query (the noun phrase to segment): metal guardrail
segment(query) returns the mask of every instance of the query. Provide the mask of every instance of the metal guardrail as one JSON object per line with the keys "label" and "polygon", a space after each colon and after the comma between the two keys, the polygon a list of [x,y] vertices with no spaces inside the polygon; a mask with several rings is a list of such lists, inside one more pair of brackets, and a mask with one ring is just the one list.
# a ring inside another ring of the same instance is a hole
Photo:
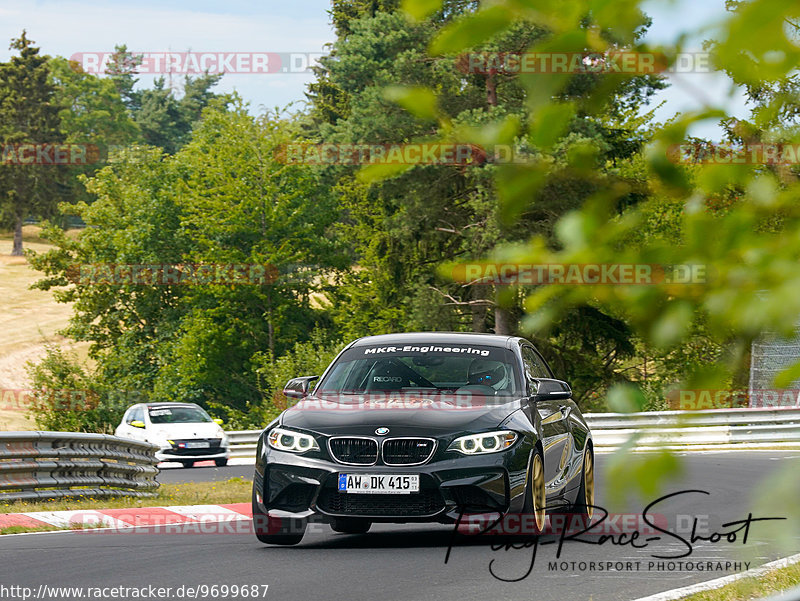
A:
{"label": "metal guardrail", "polygon": [[229,440],[230,457],[254,457],[257,445],[258,438],[263,430],[248,430],[244,431],[232,431],[226,432]]}
{"label": "metal guardrail", "polygon": [[629,444],[636,449],[707,450],[754,449],[763,448],[782,449],[800,449],[800,410],[793,408],[759,409],[742,408],[695,411],[672,411],[623,414],[615,413],[586,414],[596,447],[611,450]]}
{"label": "metal guardrail", "polygon": [[[658,449],[681,450],[789,449],[800,449],[800,409],[792,408],[760,409],[743,408],[696,411],[671,411],[622,414],[618,413],[588,413],[584,415],[591,428],[595,447],[604,450],[614,450],[628,444],[638,450]],[[232,457],[254,457],[260,429],[228,432]]]}
{"label": "metal guardrail", "polygon": [[159,485],[155,479],[159,472],[155,453],[159,447],[147,443],[101,434],[38,431],[40,432],[0,432],[0,501],[46,499],[76,497],[100,497],[123,496],[133,497],[152,496]]}

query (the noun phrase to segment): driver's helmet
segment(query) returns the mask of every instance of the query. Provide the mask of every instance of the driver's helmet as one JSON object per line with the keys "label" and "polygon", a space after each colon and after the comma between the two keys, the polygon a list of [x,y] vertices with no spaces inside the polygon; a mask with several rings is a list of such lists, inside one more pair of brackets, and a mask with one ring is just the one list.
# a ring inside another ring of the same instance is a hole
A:
{"label": "driver's helmet", "polygon": [[488,386],[497,390],[505,386],[507,382],[507,369],[504,363],[500,361],[481,359],[476,359],[471,362],[469,369],[468,378],[469,385],[479,385]]}

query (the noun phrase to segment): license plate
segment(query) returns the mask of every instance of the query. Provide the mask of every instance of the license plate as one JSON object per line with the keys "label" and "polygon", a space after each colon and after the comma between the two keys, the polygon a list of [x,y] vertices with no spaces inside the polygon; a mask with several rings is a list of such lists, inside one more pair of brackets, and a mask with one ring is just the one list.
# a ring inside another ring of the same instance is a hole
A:
{"label": "license plate", "polygon": [[206,448],[210,448],[210,443],[206,441],[201,441],[199,442],[187,442],[186,444],[186,448],[193,449]]}
{"label": "license plate", "polygon": [[338,483],[338,491],[347,493],[370,494],[409,494],[419,492],[419,475],[353,474],[339,474]]}

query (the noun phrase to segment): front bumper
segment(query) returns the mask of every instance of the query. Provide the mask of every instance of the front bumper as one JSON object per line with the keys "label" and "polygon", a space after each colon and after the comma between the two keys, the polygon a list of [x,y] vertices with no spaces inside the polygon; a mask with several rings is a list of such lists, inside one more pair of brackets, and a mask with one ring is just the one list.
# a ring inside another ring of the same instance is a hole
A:
{"label": "front bumper", "polygon": [[[529,445],[517,444],[509,450],[493,454],[466,456],[449,453],[423,465],[407,466],[374,465],[370,466],[350,466],[319,458],[313,458],[268,448],[257,464],[254,480],[254,509],[260,513],[289,519],[307,521],[314,516],[320,521],[330,522],[340,518],[356,518],[379,522],[433,522],[452,523],[463,513],[522,511],[530,451]],[[419,474],[421,491],[405,495],[393,494],[364,494],[339,492],[336,484],[340,473],[353,474]]]}
{"label": "front bumper", "polygon": [[155,453],[155,456],[158,461],[172,461],[176,462],[185,461],[196,461],[211,460],[229,458],[229,447],[220,447],[216,449],[209,449],[208,452],[198,452],[205,450],[201,449],[186,450],[182,449],[179,450],[172,447],[164,447]]}

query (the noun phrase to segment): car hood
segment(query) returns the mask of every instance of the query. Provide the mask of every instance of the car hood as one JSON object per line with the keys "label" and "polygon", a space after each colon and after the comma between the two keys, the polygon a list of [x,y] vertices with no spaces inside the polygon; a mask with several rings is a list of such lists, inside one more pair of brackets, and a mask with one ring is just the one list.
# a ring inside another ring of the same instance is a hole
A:
{"label": "car hood", "polygon": [[281,425],[312,431],[325,435],[357,435],[375,434],[375,429],[382,427],[389,428],[389,436],[408,435],[440,435],[450,433],[485,431],[497,427],[512,413],[521,407],[521,399],[473,398],[468,406],[432,399],[407,397],[398,402],[388,401],[334,401],[309,395],[281,415]]}
{"label": "car hood", "polygon": [[175,439],[214,438],[221,438],[221,434],[219,430],[219,426],[215,423],[197,422],[199,423],[161,424],[152,424],[151,427],[153,434],[158,435],[163,434],[166,438]]}

